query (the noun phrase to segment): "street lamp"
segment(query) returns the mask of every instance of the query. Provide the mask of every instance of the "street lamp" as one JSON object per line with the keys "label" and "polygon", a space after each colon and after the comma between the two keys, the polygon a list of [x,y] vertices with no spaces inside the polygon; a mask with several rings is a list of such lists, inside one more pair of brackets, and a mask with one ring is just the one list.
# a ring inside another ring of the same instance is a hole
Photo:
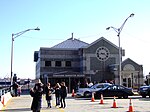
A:
{"label": "street lamp", "polygon": [[13,77],[12,79],[13,75],[12,69],[13,65],[13,45],[14,47],[13,43],[15,39],[16,38],[25,33],[26,32],[33,30],[35,30],[39,31],[40,29],[38,27],[34,29],[29,29],[19,32],[15,34],[13,32],[12,36],[12,40],[11,51],[11,79],[10,77],[11,84],[12,86],[13,79],[12,81]]}
{"label": "street lamp", "polygon": [[123,23],[119,29],[118,27],[118,29],[112,26],[111,26],[105,29],[108,30],[111,28],[114,29],[117,33],[119,45],[119,77],[120,83],[119,81],[120,85],[122,84],[121,73],[121,66],[122,56],[120,44],[120,34],[125,24],[129,18],[134,16],[133,12],[131,15],[130,13],[130,16],[126,18],[124,22]]}

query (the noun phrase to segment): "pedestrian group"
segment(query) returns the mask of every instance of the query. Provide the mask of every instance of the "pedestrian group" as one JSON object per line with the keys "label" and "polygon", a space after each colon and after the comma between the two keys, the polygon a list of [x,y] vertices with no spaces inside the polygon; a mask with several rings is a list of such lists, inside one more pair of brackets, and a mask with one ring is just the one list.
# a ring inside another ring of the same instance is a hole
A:
{"label": "pedestrian group", "polygon": [[35,85],[33,89],[32,87],[30,90],[30,94],[32,98],[33,96],[32,105],[31,103],[31,108],[32,112],[40,112],[40,111],[42,107],[42,96],[45,92],[47,104],[47,108],[51,108],[52,106],[51,102],[52,100],[52,94],[55,94],[56,101],[56,105],[55,106],[60,108],[64,108],[66,107],[66,103],[65,100],[67,96],[67,88],[65,84],[65,82],[60,83],[62,84],[56,83],[57,84],[53,87],[52,88],[50,83],[47,83],[46,87],[42,84],[40,80],[38,80]]}

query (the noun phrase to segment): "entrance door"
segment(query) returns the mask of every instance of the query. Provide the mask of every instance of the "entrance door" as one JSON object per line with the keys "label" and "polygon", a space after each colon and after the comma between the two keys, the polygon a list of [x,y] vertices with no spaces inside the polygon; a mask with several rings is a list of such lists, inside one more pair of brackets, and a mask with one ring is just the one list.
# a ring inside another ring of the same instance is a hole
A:
{"label": "entrance door", "polygon": [[60,77],[58,78],[49,78],[49,81],[51,84],[53,88],[56,84],[57,83],[65,82],[65,83],[68,88],[68,92],[71,93],[72,92],[72,88],[73,89],[76,91],[78,87],[78,83],[80,83],[80,85],[84,82],[84,78],[72,77],[73,78],[69,77],[64,77],[66,78],[62,77],[63,78]]}
{"label": "entrance door", "polygon": [[129,88],[133,86],[133,79],[131,78],[124,78],[123,80],[123,84],[125,87],[129,87]]}
{"label": "entrance door", "polygon": [[69,82],[69,78],[49,78],[49,81],[53,87],[57,84],[55,83],[58,83],[65,82],[65,83],[68,88]]}

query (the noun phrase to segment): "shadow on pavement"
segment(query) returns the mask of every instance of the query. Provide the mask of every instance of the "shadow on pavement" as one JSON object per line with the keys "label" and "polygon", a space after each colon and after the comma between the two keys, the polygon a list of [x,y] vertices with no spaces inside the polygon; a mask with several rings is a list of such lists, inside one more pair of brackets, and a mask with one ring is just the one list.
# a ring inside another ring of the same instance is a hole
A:
{"label": "shadow on pavement", "polygon": [[23,112],[31,111],[31,108],[20,108],[18,109],[9,109],[1,110],[2,112],[6,111],[4,112],[20,112],[25,111]]}

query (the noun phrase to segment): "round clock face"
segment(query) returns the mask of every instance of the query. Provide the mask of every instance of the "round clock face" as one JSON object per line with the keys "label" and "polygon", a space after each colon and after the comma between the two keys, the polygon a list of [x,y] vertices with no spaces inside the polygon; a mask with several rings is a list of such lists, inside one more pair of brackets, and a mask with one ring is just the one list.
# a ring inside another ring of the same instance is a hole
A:
{"label": "round clock face", "polygon": [[110,53],[108,49],[106,47],[102,46],[103,47],[99,47],[96,51],[96,57],[101,61],[106,61],[109,57]]}

